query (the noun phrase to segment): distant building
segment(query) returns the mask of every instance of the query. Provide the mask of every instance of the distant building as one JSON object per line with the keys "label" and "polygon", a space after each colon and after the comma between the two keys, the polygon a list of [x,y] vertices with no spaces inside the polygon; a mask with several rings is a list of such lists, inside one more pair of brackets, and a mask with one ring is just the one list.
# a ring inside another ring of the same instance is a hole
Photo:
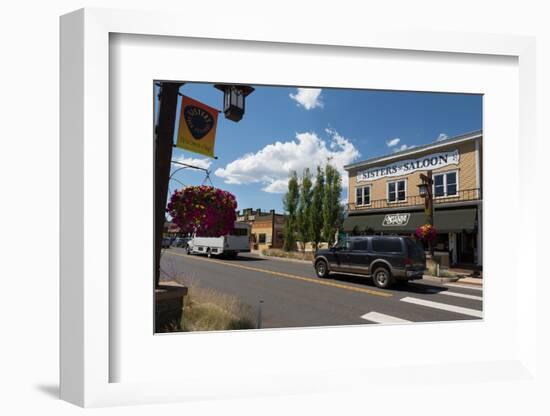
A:
{"label": "distant building", "polygon": [[179,227],[174,223],[170,221],[165,221],[164,226],[163,232],[165,236],[174,236],[179,235],[181,231]]}
{"label": "distant building", "polygon": [[268,212],[262,212],[261,209],[253,210],[252,207],[241,211],[237,211],[237,221],[251,224],[251,250],[259,250],[271,248],[282,248],[284,239],[283,235],[283,231],[285,219],[284,215],[275,213],[275,209]]}
{"label": "distant building", "polygon": [[451,265],[482,265],[482,131],[477,131],[345,166],[349,180],[349,193],[348,214],[343,226],[345,232],[349,234],[389,234],[412,235],[417,227],[425,223],[424,200],[419,194],[420,175],[428,170],[433,172],[434,185],[432,190],[434,197],[434,225],[438,232],[438,237],[435,243],[436,254]]}

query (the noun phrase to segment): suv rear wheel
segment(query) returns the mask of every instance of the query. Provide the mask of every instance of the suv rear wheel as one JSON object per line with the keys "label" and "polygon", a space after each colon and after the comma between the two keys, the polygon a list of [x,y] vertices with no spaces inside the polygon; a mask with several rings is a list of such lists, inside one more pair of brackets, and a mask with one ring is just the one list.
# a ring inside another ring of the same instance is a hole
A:
{"label": "suv rear wheel", "polygon": [[389,288],[391,285],[391,274],[387,267],[383,266],[377,266],[374,271],[372,275],[373,282],[377,287],[385,289]]}
{"label": "suv rear wheel", "polygon": [[329,273],[328,266],[325,260],[318,260],[315,265],[315,267],[316,273],[319,278],[324,278],[328,277]]}

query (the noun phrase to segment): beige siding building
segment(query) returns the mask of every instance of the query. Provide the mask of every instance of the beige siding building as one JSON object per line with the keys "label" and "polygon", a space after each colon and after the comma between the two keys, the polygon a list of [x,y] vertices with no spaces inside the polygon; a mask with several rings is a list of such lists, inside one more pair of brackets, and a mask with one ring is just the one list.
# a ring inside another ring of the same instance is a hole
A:
{"label": "beige siding building", "polygon": [[348,215],[344,223],[344,231],[349,234],[400,234],[405,235],[414,233],[417,227],[428,221],[424,209],[424,199],[419,194],[420,175],[432,171],[434,184],[432,190],[434,198],[434,225],[438,232],[438,239],[435,245],[436,254],[442,258],[443,264],[458,265],[482,265],[482,132],[478,131],[345,166],[349,180]]}
{"label": "beige siding building", "polygon": [[251,225],[251,250],[260,250],[272,248],[282,248],[283,244],[284,215],[275,213],[275,211],[263,212],[259,209],[253,210],[249,208],[237,213],[237,221],[247,223]]}

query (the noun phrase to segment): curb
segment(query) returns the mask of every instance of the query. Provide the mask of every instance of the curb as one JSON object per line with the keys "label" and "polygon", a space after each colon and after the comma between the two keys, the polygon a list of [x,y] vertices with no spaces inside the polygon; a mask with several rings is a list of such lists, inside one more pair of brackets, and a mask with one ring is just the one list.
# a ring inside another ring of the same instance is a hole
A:
{"label": "curb", "polygon": [[261,254],[251,253],[249,254],[253,255],[253,256],[265,259],[283,261],[288,262],[292,262],[304,264],[312,264],[312,261],[308,260],[292,259],[282,257],[270,256]]}
{"label": "curb", "polygon": [[[462,281],[463,277],[460,277],[458,281],[459,283],[465,285],[469,285],[477,287],[483,287],[483,282],[466,281]],[[482,280],[481,278],[480,280]]]}
{"label": "curb", "polygon": [[423,275],[423,279],[436,282],[443,283],[456,282],[461,278],[457,277],[437,277],[429,275]]}

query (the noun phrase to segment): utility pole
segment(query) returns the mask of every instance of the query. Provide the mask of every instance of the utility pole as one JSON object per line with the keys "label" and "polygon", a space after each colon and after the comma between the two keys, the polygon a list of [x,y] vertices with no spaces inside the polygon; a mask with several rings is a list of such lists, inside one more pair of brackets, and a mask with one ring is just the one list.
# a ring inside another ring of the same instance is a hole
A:
{"label": "utility pole", "polygon": [[177,103],[179,90],[183,83],[179,82],[161,82],[159,96],[159,109],[158,122],[155,133],[156,133],[154,151],[155,149],[155,178],[154,183],[155,209],[154,213],[155,217],[154,235],[155,253],[155,287],[159,287],[160,277],[160,264],[161,248],[165,218],[165,211],[167,198],[172,156],[173,140],[175,127]]}

